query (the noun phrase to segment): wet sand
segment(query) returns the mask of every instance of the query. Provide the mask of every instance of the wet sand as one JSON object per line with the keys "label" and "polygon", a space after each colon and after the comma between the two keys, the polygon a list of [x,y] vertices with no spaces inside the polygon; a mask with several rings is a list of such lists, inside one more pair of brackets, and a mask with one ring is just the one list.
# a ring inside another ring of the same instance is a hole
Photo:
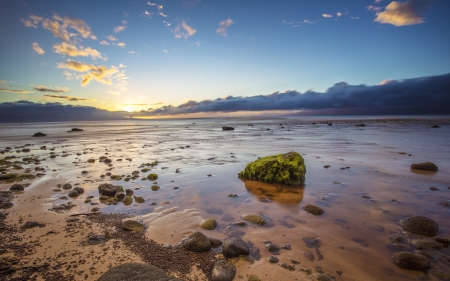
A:
{"label": "wet sand", "polygon": [[[0,211],[9,212],[4,224],[10,229],[16,227],[14,234],[22,244],[26,243],[25,252],[4,246],[17,242],[4,243],[0,256],[3,268],[14,268],[15,272],[3,275],[4,281],[23,276],[44,280],[53,273],[57,280],[95,280],[111,266],[133,261],[150,262],[150,257],[141,253],[126,240],[119,239],[114,224],[104,223],[93,216],[68,217],[73,214],[90,213],[94,207],[103,213],[125,213],[146,223],[145,239],[154,241],[162,246],[169,244],[175,247],[185,237],[196,230],[220,239],[239,235],[252,249],[249,258],[232,259],[237,268],[236,280],[246,280],[253,274],[264,280],[314,280],[314,273],[323,272],[340,280],[442,280],[435,270],[450,272],[450,262],[442,257],[450,255],[449,249],[428,251],[435,259],[428,273],[405,270],[395,265],[391,257],[398,252],[415,250],[410,240],[421,236],[406,232],[399,225],[399,220],[414,215],[427,216],[439,223],[438,237],[450,237],[450,209],[441,203],[450,202],[450,118],[376,118],[362,119],[348,118],[330,119],[318,118],[250,119],[229,119],[155,120],[138,121],[20,124],[1,124],[0,148],[4,152],[0,157],[17,156],[9,161],[20,161],[28,157],[38,157],[41,163],[19,164],[21,168],[10,172],[22,173],[28,168],[32,174],[46,174],[20,183],[30,183],[23,193],[15,194],[13,208]],[[295,188],[238,179],[236,174],[259,157],[297,150],[304,157],[307,171],[305,185]],[[98,184],[110,183],[134,190],[134,194],[145,199],[145,203],[107,205],[99,201]],[[207,280],[208,269],[194,267],[191,276],[169,267],[163,269],[187,280]],[[237,226],[232,223],[243,221],[242,214],[255,213],[262,215],[269,222],[264,226],[251,225]],[[271,254],[264,245],[269,241],[278,245],[291,244],[291,250],[281,249],[277,255],[279,264],[270,264],[267,259]],[[53,191],[65,182],[82,188],[86,191],[76,198],[60,199],[71,190]],[[434,162],[440,169],[437,173],[411,171],[411,163]],[[326,210],[322,216],[313,216],[302,209],[306,204],[315,204]],[[214,230],[202,230],[199,224],[206,218],[215,218],[219,226]],[[52,206],[69,202],[77,205],[66,212],[58,213],[49,210]],[[97,244],[88,244],[93,234],[104,235],[108,229],[115,234]],[[141,179],[151,173],[157,173],[158,192],[150,188],[156,183]],[[19,229],[27,221],[45,223],[44,227]],[[394,244],[389,239],[393,233],[407,238],[406,243]],[[221,257],[220,249],[212,249],[206,265]],[[146,167],[150,170],[127,182],[123,180],[134,171],[141,171]],[[293,264],[292,260],[300,262],[292,272],[282,268],[281,263]],[[101,176],[108,172],[125,177],[116,181]],[[101,155],[113,160],[110,167],[98,160]],[[318,238],[318,245],[312,246],[305,242],[310,238]],[[7,190],[13,183],[0,182],[0,190]],[[34,138],[30,136],[39,131],[46,133],[46,137]],[[234,131],[221,131],[224,125],[236,127]],[[66,132],[74,127],[83,128],[82,132]],[[160,164],[153,167],[141,165],[155,161]],[[301,268],[310,268],[313,274],[308,276]],[[88,196],[93,196],[91,203],[84,203]],[[2,229],[0,236],[12,235]],[[30,152],[21,152],[23,148],[29,148]],[[193,253],[191,266],[196,263]],[[94,164],[86,161],[95,158]],[[46,169],[37,172],[36,167]],[[227,197],[231,193],[239,196]]]}

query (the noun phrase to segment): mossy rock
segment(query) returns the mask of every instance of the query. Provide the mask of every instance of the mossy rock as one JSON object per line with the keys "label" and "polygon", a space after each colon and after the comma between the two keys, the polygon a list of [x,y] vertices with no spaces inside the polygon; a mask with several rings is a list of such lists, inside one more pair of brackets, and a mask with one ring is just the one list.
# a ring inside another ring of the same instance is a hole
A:
{"label": "mossy rock", "polygon": [[261,216],[257,214],[246,214],[242,216],[243,219],[259,225],[264,225],[266,224],[266,220]]}
{"label": "mossy rock", "polygon": [[217,221],[213,218],[207,218],[209,219],[205,219],[201,224],[200,227],[207,230],[214,230],[217,226]]}
{"label": "mossy rock", "polygon": [[31,174],[25,173],[21,174],[20,174],[16,177],[23,180],[31,179],[35,179],[36,177],[36,176]]}
{"label": "mossy rock", "polygon": [[154,173],[152,173],[148,175],[147,178],[149,180],[153,181],[157,179],[158,179],[158,175]]}
{"label": "mossy rock", "polygon": [[288,153],[264,157],[248,164],[244,170],[238,174],[239,178],[261,181],[262,182],[283,184],[293,186],[297,186],[305,182],[306,167],[304,161],[304,160],[300,154],[296,152],[290,152]]}
{"label": "mossy rock", "polygon": [[160,189],[160,186],[156,185],[154,185],[150,188],[154,191],[156,191]]}
{"label": "mossy rock", "polygon": [[122,176],[118,175],[112,175],[109,177],[113,180],[122,180]]}
{"label": "mossy rock", "polygon": [[134,199],[130,196],[125,196],[125,197],[122,202],[123,202],[123,204],[127,206],[132,204],[133,200]]}
{"label": "mossy rock", "polygon": [[145,201],[145,199],[143,197],[139,196],[133,196],[136,203],[144,203]]}
{"label": "mossy rock", "polygon": [[17,177],[17,175],[16,174],[8,173],[10,174],[6,174],[0,175],[0,180],[9,180],[16,179]]}

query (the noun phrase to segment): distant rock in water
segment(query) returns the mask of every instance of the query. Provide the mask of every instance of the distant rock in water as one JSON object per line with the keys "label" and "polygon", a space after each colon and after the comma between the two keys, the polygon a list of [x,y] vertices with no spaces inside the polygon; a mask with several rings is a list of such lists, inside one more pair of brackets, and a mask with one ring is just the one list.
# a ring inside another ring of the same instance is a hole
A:
{"label": "distant rock in water", "polygon": [[399,266],[406,269],[412,270],[423,271],[427,270],[432,267],[431,266],[429,259],[424,256],[420,255],[417,255],[409,252],[403,252],[393,255],[392,257],[395,263]]}
{"label": "distant rock in water", "polygon": [[354,126],[360,127],[364,127],[367,125],[363,124],[358,124]]}
{"label": "distant rock in water", "polygon": [[84,131],[82,130],[84,129],[75,128],[73,128],[69,131],[68,132]]}
{"label": "distant rock in water", "polygon": [[437,128],[441,127],[437,125],[433,125],[433,126],[430,127],[432,128]]}
{"label": "distant rock in water", "polygon": [[321,208],[315,205],[309,204],[305,206],[304,207],[305,211],[306,211],[314,215],[322,215],[324,212],[325,211]]}
{"label": "distant rock in water", "polygon": [[223,131],[230,130],[234,130],[234,127],[224,126],[222,128]]}
{"label": "distant rock in water", "polygon": [[411,169],[419,170],[430,171],[438,171],[438,168],[434,163],[430,162],[425,162],[421,163],[413,164],[411,166]]}
{"label": "distant rock in water", "polygon": [[270,183],[278,183],[293,186],[297,186],[305,182],[306,167],[304,160],[300,154],[296,152],[290,152],[288,153],[264,157],[248,164],[244,170],[238,174],[239,178],[254,180]]}
{"label": "distant rock in water", "polygon": [[39,137],[48,136],[46,134],[39,132],[36,133],[32,136],[35,137]]}
{"label": "distant rock in water", "polygon": [[439,225],[433,220],[429,218],[422,216],[414,216],[402,220],[399,222],[403,229],[404,229],[413,233],[426,235],[431,236],[432,236],[436,235],[439,231]]}

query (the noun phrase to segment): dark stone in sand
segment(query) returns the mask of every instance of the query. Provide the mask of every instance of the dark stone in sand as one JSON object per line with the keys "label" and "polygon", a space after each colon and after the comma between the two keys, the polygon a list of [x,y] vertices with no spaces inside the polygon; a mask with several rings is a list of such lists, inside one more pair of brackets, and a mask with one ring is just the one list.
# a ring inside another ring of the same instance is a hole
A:
{"label": "dark stone in sand", "polygon": [[233,265],[231,261],[222,260],[218,260],[214,265],[211,274],[211,281],[232,281],[234,278],[236,273],[236,269],[234,265]]}
{"label": "dark stone in sand", "polygon": [[358,124],[354,126],[360,127],[364,127],[367,125],[363,124]]}
{"label": "dark stone in sand", "polygon": [[433,187],[428,188],[432,191],[436,191],[440,189],[437,189],[439,188]]}
{"label": "dark stone in sand", "polygon": [[224,256],[228,258],[236,257],[242,255],[249,255],[250,250],[247,244],[239,237],[232,237],[224,240],[222,244],[222,251]]}
{"label": "dark stone in sand", "polygon": [[306,211],[312,214],[317,215],[321,215],[325,212],[324,211],[323,209],[319,207],[314,205],[309,204],[305,206],[304,207],[305,211]]}
{"label": "dark stone in sand", "polygon": [[434,163],[430,162],[425,162],[421,163],[413,164],[411,166],[411,169],[421,170],[428,171],[438,171],[438,168]]}
{"label": "dark stone in sand", "polygon": [[154,173],[152,173],[148,175],[147,178],[148,180],[153,181],[157,180],[158,179],[158,175]]}
{"label": "dark stone in sand", "polygon": [[133,200],[134,199],[130,196],[125,196],[122,202],[123,202],[123,204],[127,206],[132,204]]}
{"label": "dark stone in sand", "polygon": [[282,267],[290,271],[294,271],[295,269],[296,268],[292,265],[287,263],[282,263],[281,266]]}
{"label": "dark stone in sand", "polygon": [[205,219],[201,224],[200,227],[207,230],[212,230],[216,228],[217,226],[217,221],[213,218],[207,218],[209,219]]}
{"label": "dark stone in sand", "polygon": [[442,270],[434,270],[431,272],[438,276],[444,279],[445,280],[450,280],[450,272]]}
{"label": "dark stone in sand", "polygon": [[76,128],[72,128],[71,131],[67,131],[69,132],[82,131],[84,130],[82,129]]}
{"label": "dark stone in sand", "polygon": [[11,186],[9,190],[18,192],[19,191],[24,191],[24,186],[21,184],[15,184]]}
{"label": "dark stone in sand", "polygon": [[433,125],[433,126],[430,127],[432,128],[437,128],[441,127],[437,125]]}
{"label": "dark stone in sand", "polygon": [[32,136],[35,137],[39,137],[48,136],[46,134],[39,132],[36,133]]}
{"label": "dark stone in sand", "polygon": [[413,233],[426,235],[431,236],[432,236],[436,235],[439,231],[439,225],[433,220],[429,218],[422,216],[414,216],[401,220],[400,222],[400,226],[401,224],[402,228]]}
{"label": "dark stone in sand", "polygon": [[222,245],[222,241],[220,239],[213,237],[209,236],[211,237],[208,237],[212,246],[213,247],[217,247]]}
{"label": "dark stone in sand", "polygon": [[133,196],[136,203],[144,203],[145,201],[145,199],[143,197],[139,196]]}
{"label": "dark stone in sand", "polygon": [[279,261],[279,259],[278,258],[274,256],[270,256],[268,259],[269,262],[272,263],[278,263]]}
{"label": "dark stone in sand", "polygon": [[257,214],[246,214],[242,216],[243,219],[259,225],[264,225],[266,224],[266,220],[261,216]]}
{"label": "dark stone in sand", "polygon": [[442,245],[437,242],[433,240],[423,239],[415,239],[417,240],[413,240],[411,243],[415,248],[419,250],[430,249],[442,249]]}
{"label": "dark stone in sand", "polygon": [[395,243],[402,243],[404,241],[404,237],[403,237],[398,234],[393,234],[390,236],[390,240]]}
{"label": "dark stone in sand", "polygon": [[136,221],[128,220],[126,221],[125,221],[123,225],[123,229],[129,231],[143,231],[145,230],[145,226],[141,223]]}
{"label": "dark stone in sand", "polygon": [[62,187],[64,190],[72,189],[72,185],[69,183],[64,184]]}
{"label": "dark stone in sand", "polygon": [[132,196],[134,192],[133,190],[129,189],[125,189],[126,195],[128,196]]}
{"label": "dark stone in sand", "polygon": [[84,189],[80,187],[75,187],[73,190],[78,192],[79,195],[84,193]]}
{"label": "dark stone in sand", "polygon": [[224,126],[222,128],[223,131],[230,130],[234,130],[234,127]]}
{"label": "dark stone in sand", "polygon": [[9,213],[1,212],[0,213],[0,221],[1,221],[5,220],[8,214]]}
{"label": "dark stone in sand", "polygon": [[154,185],[150,188],[154,191],[158,191],[160,188],[160,186],[156,185]]}
{"label": "dark stone in sand", "polygon": [[429,259],[421,255],[417,255],[409,252],[403,252],[393,255],[392,257],[395,263],[399,266],[406,269],[412,270],[423,271],[427,270],[432,267],[431,266]]}
{"label": "dark stone in sand", "polygon": [[272,243],[268,243],[265,245],[267,249],[271,252],[278,251],[280,250],[280,247],[277,245]]}
{"label": "dark stone in sand", "polygon": [[310,261],[314,261],[314,255],[312,253],[308,252],[304,252],[304,256]]}
{"label": "dark stone in sand", "polygon": [[440,244],[443,248],[448,248],[450,244],[450,240],[447,238],[442,238],[437,237],[433,238],[433,240]]}
{"label": "dark stone in sand", "polygon": [[248,277],[248,281],[262,281],[258,276],[254,275],[249,275]]}
{"label": "dark stone in sand", "polygon": [[102,275],[101,275],[97,281],[127,281],[131,280],[148,281],[183,281],[170,276],[169,276],[161,269],[155,266],[149,264],[131,263],[127,263],[112,268]]}
{"label": "dark stone in sand", "polygon": [[193,252],[205,252],[210,250],[211,248],[211,243],[208,237],[202,233],[200,232],[194,232],[186,238],[183,242],[183,247],[187,250]]}
{"label": "dark stone in sand", "polygon": [[323,167],[327,169],[328,168],[332,166],[328,165],[324,165]]}
{"label": "dark stone in sand", "polygon": [[25,223],[21,228],[23,229],[27,229],[37,227],[45,227],[45,224],[36,222],[37,221],[29,221]]}
{"label": "dark stone in sand", "polygon": [[69,197],[76,197],[80,194],[75,190],[71,190],[68,194]]}
{"label": "dark stone in sand", "polygon": [[320,273],[321,274],[317,274],[316,279],[318,281],[334,281],[334,279],[328,275]]}
{"label": "dark stone in sand", "polygon": [[112,197],[120,190],[118,186],[115,186],[111,184],[106,183],[98,186],[99,194],[102,195],[110,197]]}
{"label": "dark stone in sand", "polygon": [[1,174],[0,176],[0,180],[12,180],[17,178],[17,175],[12,173],[7,173],[9,174]]}
{"label": "dark stone in sand", "polygon": [[292,250],[291,245],[287,244],[285,245],[284,246],[283,244],[282,249],[291,250],[291,248]]}
{"label": "dark stone in sand", "polygon": [[414,253],[418,255],[421,255],[429,259],[434,260],[433,256],[428,253],[425,251],[419,250],[415,250]]}

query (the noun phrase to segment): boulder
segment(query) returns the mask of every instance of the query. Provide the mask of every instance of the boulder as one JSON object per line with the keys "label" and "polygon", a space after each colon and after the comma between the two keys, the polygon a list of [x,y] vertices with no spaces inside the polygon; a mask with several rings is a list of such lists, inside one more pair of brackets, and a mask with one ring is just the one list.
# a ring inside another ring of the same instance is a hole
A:
{"label": "boulder", "polygon": [[80,187],[76,187],[72,190],[74,190],[78,192],[78,194],[83,194],[84,193],[84,189]]}
{"label": "boulder", "polygon": [[68,196],[73,198],[78,196],[80,194],[75,190],[71,190],[68,194]]}
{"label": "boulder", "polygon": [[236,257],[242,255],[249,255],[250,250],[249,249],[248,245],[239,237],[232,237],[224,240],[222,244],[222,252],[225,257],[229,258]]}
{"label": "boulder", "polygon": [[427,270],[432,267],[431,266],[429,259],[424,256],[420,255],[417,255],[409,252],[403,252],[393,255],[392,257],[395,263],[399,266],[406,269],[412,270],[423,271]]}
{"label": "boulder", "polygon": [[305,211],[306,211],[314,215],[322,215],[324,212],[325,211],[321,208],[315,205],[307,204],[309,205],[304,206]]}
{"label": "boulder", "polygon": [[232,281],[234,278],[236,273],[236,269],[234,265],[233,265],[231,261],[221,260],[219,260],[214,264],[211,275],[211,281]]}
{"label": "boulder", "polygon": [[13,184],[10,188],[9,190],[18,192],[19,191],[24,191],[24,186],[21,184]]}
{"label": "boulder", "polygon": [[110,197],[112,197],[119,191],[120,191],[119,187],[117,186],[112,185],[112,184],[105,183],[98,186],[99,194],[102,195]]}
{"label": "boulder", "polygon": [[213,218],[207,218],[209,219],[205,219],[201,224],[200,227],[207,230],[212,230],[216,228],[217,226],[217,221]]}
{"label": "boulder", "polygon": [[234,130],[234,127],[227,126],[223,126],[222,129],[223,131],[230,130]]}
{"label": "boulder", "polygon": [[211,248],[211,243],[208,237],[202,233],[200,232],[194,232],[186,238],[183,242],[183,247],[187,250],[193,252],[205,252],[210,250]]}
{"label": "boulder", "polygon": [[152,173],[148,175],[147,178],[148,180],[153,181],[157,180],[158,179],[158,175],[154,173]]}
{"label": "boulder", "polygon": [[62,187],[65,191],[66,190],[72,189],[72,185],[69,183],[64,184]]}
{"label": "boulder", "polygon": [[143,197],[139,196],[133,196],[136,203],[144,203],[145,201],[145,199]]}
{"label": "boulder", "polygon": [[132,204],[133,200],[134,199],[130,196],[125,196],[122,202],[123,202],[123,204],[127,206]]}
{"label": "boulder", "polygon": [[305,182],[306,167],[304,161],[304,160],[300,154],[296,152],[290,152],[288,153],[264,157],[248,164],[244,170],[238,174],[239,178],[254,180],[270,183],[274,183],[297,186]]}
{"label": "boulder", "polygon": [[97,281],[123,281],[128,280],[151,281],[156,281],[154,280],[163,281],[183,281],[170,276],[169,276],[161,269],[155,266],[149,264],[133,263],[128,263],[113,267],[106,272],[97,279]]}
{"label": "boulder", "polygon": [[259,225],[264,225],[266,224],[266,220],[261,216],[257,214],[246,214],[242,216],[243,219]]}
{"label": "boulder", "polygon": [[419,170],[430,171],[438,171],[438,168],[434,163],[430,162],[425,162],[421,163],[413,164],[411,166],[411,169]]}
{"label": "boulder", "polygon": [[39,132],[36,133],[32,136],[35,137],[39,137],[48,136],[46,134]]}
{"label": "boulder", "polygon": [[426,235],[431,236],[432,236],[436,235],[439,231],[439,225],[433,220],[429,218],[422,216],[414,216],[402,220],[399,222],[403,229],[404,229],[413,233]]}
{"label": "boulder", "polygon": [[145,229],[145,225],[137,221],[130,220],[126,220],[123,225],[123,229],[129,231],[144,231]]}

